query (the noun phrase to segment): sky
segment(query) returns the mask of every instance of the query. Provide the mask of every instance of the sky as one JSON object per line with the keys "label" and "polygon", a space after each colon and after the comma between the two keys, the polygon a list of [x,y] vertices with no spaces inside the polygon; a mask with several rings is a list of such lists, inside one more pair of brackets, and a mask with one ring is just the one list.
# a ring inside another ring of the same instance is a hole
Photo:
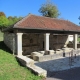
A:
{"label": "sky", "polygon": [[[47,1],[45,0],[0,0],[0,13],[1,11],[5,13],[7,17],[10,16],[17,16],[17,17],[21,16],[25,17],[26,16],[30,13],[32,14],[41,16],[41,13],[39,13],[39,10],[42,4],[43,4]],[[56,5],[58,9],[60,14],[59,18],[63,19],[68,20],[78,25],[79,25],[79,19],[78,19],[80,15],[80,0],[51,0],[51,2],[52,2]]]}

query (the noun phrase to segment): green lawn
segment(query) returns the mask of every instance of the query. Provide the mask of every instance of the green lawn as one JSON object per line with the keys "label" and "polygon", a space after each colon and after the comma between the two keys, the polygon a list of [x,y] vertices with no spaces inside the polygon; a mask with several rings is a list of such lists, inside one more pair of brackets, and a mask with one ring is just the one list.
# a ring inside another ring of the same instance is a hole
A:
{"label": "green lawn", "polygon": [[79,43],[80,42],[80,38],[78,38]]}
{"label": "green lawn", "polygon": [[[33,74],[34,73],[30,73],[32,72],[25,67],[20,66],[20,65],[17,61],[15,57],[11,54],[10,55],[11,52],[5,45],[3,42],[4,41],[0,41],[0,80],[41,80],[42,78]],[[3,38],[1,33],[0,36],[0,40],[2,40]],[[2,37],[2,38],[1,39],[1,37]]]}
{"label": "green lawn", "polygon": [[3,34],[0,30],[0,41],[3,41]]}

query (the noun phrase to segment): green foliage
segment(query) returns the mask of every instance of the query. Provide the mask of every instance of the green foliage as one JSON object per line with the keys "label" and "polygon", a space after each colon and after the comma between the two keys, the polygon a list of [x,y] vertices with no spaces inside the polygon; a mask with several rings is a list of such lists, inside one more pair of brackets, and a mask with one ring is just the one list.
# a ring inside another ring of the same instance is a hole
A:
{"label": "green foliage", "polygon": [[4,12],[0,12],[0,16],[2,16],[6,17],[5,13]]}
{"label": "green foliage", "polygon": [[43,4],[39,10],[40,13],[44,16],[53,18],[57,18],[59,15],[58,9],[57,8],[52,2],[48,1],[47,2]]}
{"label": "green foliage", "polygon": [[19,17],[19,18],[15,16],[14,17],[10,16],[8,18],[9,22],[8,26],[9,24],[9,26],[14,24],[23,18],[21,17]]}
{"label": "green foliage", "polygon": [[6,17],[5,13],[4,12],[0,12],[0,29],[7,27],[9,23],[9,21]]}
{"label": "green foliage", "polygon": [[9,22],[9,20],[4,16],[0,16],[0,28],[4,28],[8,26]]}
{"label": "green foliage", "polygon": [[0,29],[10,26],[14,24],[23,18],[24,17],[19,17],[13,16],[15,17],[9,16],[7,19],[6,16],[4,13],[5,12],[0,12]]}
{"label": "green foliage", "polygon": [[15,57],[11,54],[10,53],[8,49],[3,42],[0,42],[0,80],[41,80],[41,77],[39,77],[31,73],[31,71],[24,67],[20,66]]}

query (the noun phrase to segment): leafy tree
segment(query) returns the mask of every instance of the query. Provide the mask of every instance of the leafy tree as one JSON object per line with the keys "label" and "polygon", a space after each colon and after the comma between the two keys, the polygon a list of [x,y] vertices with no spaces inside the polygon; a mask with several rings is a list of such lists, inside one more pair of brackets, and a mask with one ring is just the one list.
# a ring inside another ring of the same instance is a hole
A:
{"label": "leafy tree", "polygon": [[14,18],[11,16],[9,16],[8,19],[11,20]]}
{"label": "leafy tree", "polygon": [[42,15],[47,17],[56,18],[60,15],[56,6],[49,0],[47,0],[47,2],[43,4],[42,5],[40,9],[39,10],[39,11]]}
{"label": "leafy tree", "polygon": [[14,24],[13,19],[13,17],[11,16],[8,17],[9,22],[8,26],[9,24],[9,26],[13,24]]}
{"label": "leafy tree", "polygon": [[21,17],[18,18],[17,16],[11,17],[13,16],[11,16],[8,17],[9,22],[9,26],[14,24],[20,20],[23,18]]}
{"label": "leafy tree", "polygon": [[24,18],[20,16],[18,19],[20,20]]}
{"label": "leafy tree", "polygon": [[7,27],[9,22],[8,19],[4,16],[0,16],[0,29]]}
{"label": "leafy tree", "polygon": [[1,30],[6,27],[7,27],[9,22],[7,18],[6,17],[5,13],[4,12],[0,12],[0,30]]}
{"label": "leafy tree", "polygon": [[0,16],[5,16],[6,17],[5,13],[4,12],[0,12]]}
{"label": "leafy tree", "polygon": [[7,19],[6,16],[4,13],[5,12],[0,12],[0,30],[1,30],[6,27],[10,26],[14,24],[23,18],[24,17],[19,17],[13,16],[15,17],[9,16]]}

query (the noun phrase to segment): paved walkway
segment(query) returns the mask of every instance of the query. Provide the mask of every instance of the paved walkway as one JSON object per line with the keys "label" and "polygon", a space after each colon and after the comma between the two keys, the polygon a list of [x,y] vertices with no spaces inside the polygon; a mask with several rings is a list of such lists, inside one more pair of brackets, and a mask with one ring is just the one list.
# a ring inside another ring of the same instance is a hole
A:
{"label": "paved walkway", "polygon": [[35,65],[36,65],[46,70],[47,70],[47,79],[45,80],[80,80],[80,56],[75,57],[77,58],[73,57],[72,63],[70,60],[72,60],[68,58],[70,57],[63,58],[63,57],[58,59],[47,61],[35,63]]}
{"label": "paved walkway", "polygon": [[58,57],[57,57],[53,60],[46,61],[40,62],[35,63],[35,65],[36,65],[46,70],[47,72],[47,79],[45,80],[80,80],[80,52],[78,53],[75,54],[77,55],[73,54],[75,55],[71,54],[71,56],[69,55],[65,57],[62,56]]}
{"label": "paved walkway", "polygon": [[46,80],[80,80],[80,67],[78,68],[76,68],[64,71],[57,72],[53,73],[55,72],[50,72],[50,74],[47,78]]}
{"label": "paved walkway", "polygon": [[48,71],[46,72],[51,72],[55,71],[53,72],[58,71],[67,70],[72,68],[79,67],[80,67],[80,56],[75,57],[77,58],[74,57],[71,62],[71,59],[68,57],[64,57],[66,58],[62,57],[58,59],[47,61],[35,63],[35,65],[36,65],[46,70]]}

